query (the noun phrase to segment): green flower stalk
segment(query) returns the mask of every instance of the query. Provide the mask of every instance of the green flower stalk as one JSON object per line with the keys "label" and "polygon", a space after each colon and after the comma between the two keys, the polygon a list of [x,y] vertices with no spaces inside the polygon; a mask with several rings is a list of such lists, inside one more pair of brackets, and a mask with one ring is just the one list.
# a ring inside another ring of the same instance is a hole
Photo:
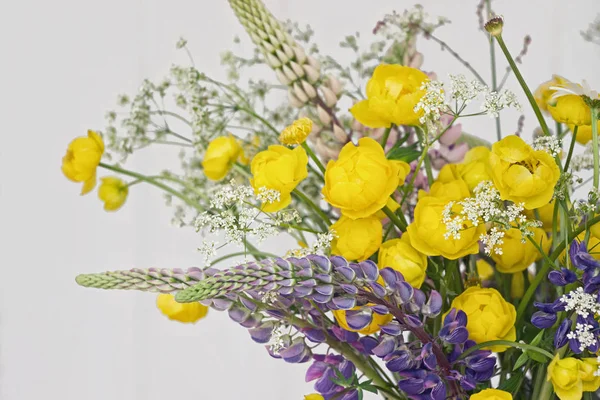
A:
{"label": "green flower stalk", "polygon": [[83,274],[76,277],[76,282],[80,285],[86,287],[111,290],[132,290],[168,293],[179,291],[196,284],[205,278],[205,272],[199,268],[179,269],[168,270],[170,269],[148,268],[150,269],[133,269],[126,271],[114,271],[91,274]]}

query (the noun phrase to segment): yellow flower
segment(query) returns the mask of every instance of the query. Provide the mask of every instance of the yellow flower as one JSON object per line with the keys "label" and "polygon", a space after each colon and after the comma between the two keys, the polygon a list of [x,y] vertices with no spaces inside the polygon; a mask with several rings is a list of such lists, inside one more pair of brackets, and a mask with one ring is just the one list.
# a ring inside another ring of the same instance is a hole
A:
{"label": "yellow flower", "polygon": [[83,182],[82,195],[89,193],[96,186],[96,170],[99,164],[104,151],[104,144],[100,135],[92,130],[88,130],[87,137],[78,137],[69,144],[66,154],[62,160],[62,173],[69,179],[75,182]]}
{"label": "yellow flower", "polygon": [[269,189],[278,191],[280,195],[279,201],[263,204],[263,210],[267,212],[275,212],[284,208],[290,204],[291,200],[291,193],[300,182],[307,177],[308,173],[307,169],[308,159],[306,152],[302,147],[297,147],[292,150],[280,145],[270,145],[268,149],[260,152],[253,158],[251,165],[251,172],[253,177],[249,180],[256,193],[259,193],[261,188]]}
{"label": "yellow flower", "polygon": [[331,253],[335,255],[340,255],[349,260],[355,260],[362,261],[367,259],[377,251],[382,244],[383,227],[381,222],[377,217],[373,216],[353,220],[347,217],[343,216],[331,226],[337,236],[331,243]]}
{"label": "yellow flower", "polygon": [[283,144],[289,146],[302,144],[306,139],[311,132],[313,125],[313,121],[308,118],[301,118],[296,120],[290,125],[285,128],[281,133],[279,137],[279,141]]}
{"label": "yellow flower", "polygon": [[[345,310],[334,310],[332,312],[336,320],[341,327],[346,330],[360,333],[365,335],[369,335],[378,332],[380,329],[380,325],[385,325],[389,323],[394,317],[390,314],[383,315],[372,312],[372,320],[370,324],[366,327],[360,330],[356,330],[349,327],[347,323]],[[360,307],[356,307],[351,310],[356,310],[360,309]]]}
{"label": "yellow flower", "polygon": [[519,137],[515,135],[511,135],[504,138],[492,146],[492,151],[489,157],[489,161],[492,179],[503,200],[510,200],[516,203],[524,203],[525,209],[534,209],[548,204],[552,198],[555,186],[560,175],[560,170],[552,156],[543,150],[534,150]]}
{"label": "yellow flower", "polygon": [[410,171],[409,165],[404,162],[387,160],[381,145],[371,138],[361,138],[357,146],[350,142],[343,147],[339,154],[337,161],[330,160],[327,165],[325,173],[325,184],[322,191],[326,201],[333,206],[339,208],[343,215],[353,219],[366,217],[372,215],[385,206],[390,196],[399,185],[403,184],[406,176]]}
{"label": "yellow flower", "polygon": [[580,126],[585,125],[591,125],[591,112],[589,106],[584,101],[581,96],[572,94],[562,96],[555,100],[555,105],[549,104],[548,109],[553,119],[558,122],[570,125],[576,125]]}
{"label": "yellow flower", "polygon": [[470,396],[470,400],[513,400],[513,397],[511,393],[502,390],[494,389],[485,389]]}
{"label": "yellow flower", "polygon": [[[591,120],[589,125],[583,125],[578,127],[576,139],[577,142],[583,145],[587,144],[592,138]],[[571,132],[574,132],[575,125],[570,124],[569,128]],[[600,133],[600,121],[598,121],[597,126]]]}
{"label": "yellow flower", "polygon": [[[537,210],[537,214],[532,210],[525,210],[525,215],[530,219],[534,219],[538,220],[542,222],[542,228],[547,231],[551,231],[553,223],[554,217],[554,208],[555,200],[553,199],[552,201],[536,209]],[[560,211],[557,216],[557,227],[560,231]]]}
{"label": "yellow flower", "polygon": [[205,174],[208,178],[214,181],[218,181],[224,178],[230,170],[233,163],[242,155],[243,155],[242,148],[237,139],[231,135],[218,137],[210,142],[206,150],[202,164]]}
{"label": "yellow flower", "polygon": [[[430,193],[420,192],[418,201],[415,208],[413,221],[407,228],[412,246],[420,252],[428,256],[442,256],[453,260],[471,254],[477,254],[479,250],[478,240],[481,234],[485,232],[485,228],[483,224],[474,227],[467,221],[466,229],[462,230],[460,239],[455,239],[450,236],[447,240],[444,236],[447,230],[446,226],[443,222],[443,212],[450,201],[458,201],[470,196],[469,190],[465,182],[461,180],[455,180],[447,183],[437,182],[432,185]],[[457,204],[451,209],[457,213],[461,211],[461,206]]]}
{"label": "yellow flower", "polygon": [[511,282],[511,298],[515,299],[519,299],[523,297],[525,288],[525,278],[522,272],[512,273]]}
{"label": "yellow flower", "polygon": [[156,302],[157,306],[160,311],[171,320],[178,321],[184,323],[194,323],[206,316],[209,308],[197,302],[193,303],[180,303],[176,302],[172,294],[158,294]]}
{"label": "yellow flower", "polygon": [[313,393],[313,394],[306,395],[304,396],[304,400],[324,400],[323,396],[317,393]]}
{"label": "yellow flower", "polygon": [[[512,304],[505,301],[502,296],[496,289],[490,288],[482,288],[477,286],[473,286],[468,288],[461,294],[452,301],[451,308],[455,308],[464,311],[467,315],[467,329],[469,333],[469,338],[477,343],[481,343],[494,340],[503,340],[514,341],[516,338],[516,330],[514,325],[516,320],[516,312],[515,308]],[[488,348],[494,352],[502,352],[506,350],[507,346],[492,346]]]}
{"label": "yellow flower", "polygon": [[581,361],[571,357],[560,359],[559,355],[557,354],[548,366],[547,373],[547,380],[551,382],[555,392],[560,400],[580,400],[583,395],[583,384],[580,371]]}
{"label": "yellow flower", "polygon": [[478,259],[476,262],[476,266],[478,275],[481,280],[487,280],[491,279],[494,275],[494,270],[492,266],[484,259]]}
{"label": "yellow flower", "polygon": [[[492,252],[491,257],[496,263],[497,270],[503,273],[513,273],[520,272],[528,268],[534,262],[541,259],[542,256],[533,244],[528,239],[524,244],[522,241],[522,234],[520,229],[512,228],[504,232],[503,243],[500,247],[502,250],[502,254],[498,254]],[[541,244],[542,249],[547,253],[550,247],[551,241],[547,237],[546,233],[540,228],[532,228],[533,234],[532,238],[536,243]]]}
{"label": "yellow flower", "polygon": [[101,180],[101,184],[98,190],[98,197],[105,203],[104,208],[107,211],[116,211],[124,204],[128,195],[128,185],[120,179],[116,177],[103,177]]}
{"label": "yellow flower", "polygon": [[372,78],[368,82],[366,88],[367,99],[356,103],[350,110],[356,120],[368,127],[372,128],[389,127],[393,124],[400,125],[419,125],[420,114],[415,113],[414,108],[426,92],[420,89],[422,84],[430,79],[419,69],[397,65],[382,64],[375,68]]}
{"label": "yellow flower", "polygon": [[378,265],[380,269],[390,267],[399,272],[403,275],[406,281],[416,288],[420,288],[425,279],[427,266],[427,256],[416,250],[411,244],[408,231],[399,239],[394,239],[386,241],[382,246],[379,252],[378,259]]}
{"label": "yellow flower", "polygon": [[440,171],[437,180],[445,183],[457,179],[463,179],[471,192],[481,182],[491,180],[489,169],[489,157],[490,151],[487,147],[481,146],[470,149],[466,154],[462,163],[454,164],[446,164]]}
{"label": "yellow flower", "polygon": [[593,392],[597,391],[600,387],[600,377],[594,375],[598,370],[599,365],[598,361],[596,357],[590,357],[586,358],[582,358],[580,366],[581,377],[583,386],[583,392]]}
{"label": "yellow flower", "polygon": [[544,82],[535,90],[534,94],[534,98],[539,108],[544,112],[548,113],[548,105],[552,103],[551,96],[557,91],[554,89],[549,89],[553,86],[559,86],[567,82],[566,79],[558,75],[553,75],[551,80]]}

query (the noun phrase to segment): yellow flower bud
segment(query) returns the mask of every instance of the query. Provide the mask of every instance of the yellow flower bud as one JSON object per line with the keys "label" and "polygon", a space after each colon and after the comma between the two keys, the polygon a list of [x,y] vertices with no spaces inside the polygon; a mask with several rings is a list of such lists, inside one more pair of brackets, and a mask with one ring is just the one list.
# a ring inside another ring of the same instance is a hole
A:
{"label": "yellow flower bud", "polygon": [[174,296],[171,294],[158,294],[156,302],[157,306],[160,311],[171,320],[172,320],[184,323],[194,323],[206,316],[209,308],[197,302],[193,303],[180,303],[176,302]]}
{"label": "yellow flower bud", "polygon": [[597,391],[600,387],[600,377],[594,374],[597,373],[599,365],[597,357],[590,357],[586,358],[582,358],[580,366],[581,377],[583,386],[583,392],[593,392]]}
{"label": "yellow flower bud", "polygon": [[554,192],[554,188],[560,176],[560,170],[552,156],[543,150],[534,150],[519,137],[515,135],[511,135],[504,138],[493,145],[489,158],[490,172],[494,185],[499,190],[502,200],[510,200],[516,203],[524,203],[525,209],[534,209],[545,205],[551,201]]}
{"label": "yellow flower bud", "polygon": [[390,267],[399,272],[403,275],[405,280],[415,288],[420,288],[425,279],[427,266],[427,256],[416,250],[411,244],[408,231],[399,239],[394,239],[386,241],[381,247],[378,257],[378,265],[380,269]]}
{"label": "yellow flower bud", "polygon": [[396,190],[399,185],[403,184],[406,176],[410,171],[409,165],[404,162],[392,161],[387,159],[381,145],[371,138],[360,138],[358,146],[350,142],[344,146],[340,152],[336,161],[331,160],[327,165],[325,173],[325,184],[322,191],[326,201],[333,206],[339,208],[343,215],[353,219],[367,217],[377,212],[385,206],[391,194]]}
{"label": "yellow flower bud", "polygon": [[92,130],[88,130],[87,137],[78,137],[69,144],[66,154],[62,160],[62,173],[69,179],[75,182],[83,182],[82,195],[89,193],[96,186],[96,170],[99,164],[104,151],[104,143],[100,135]]}
{"label": "yellow flower bud", "polygon": [[249,181],[257,194],[263,188],[279,191],[280,195],[279,201],[272,203],[264,203],[263,210],[267,212],[276,212],[288,206],[291,201],[291,193],[300,182],[307,177],[308,173],[307,169],[308,159],[306,152],[302,147],[297,147],[292,150],[280,145],[270,145],[268,149],[260,152],[253,158],[251,165],[251,172],[253,176]]}
{"label": "yellow flower bud", "polygon": [[591,112],[589,107],[582,98],[580,95],[564,95],[555,100],[555,104],[549,104],[548,109],[553,119],[558,122],[567,124],[580,126],[585,125],[591,125]]}
{"label": "yellow flower bud", "polygon": [[[592,138],[591,120],[589,125],[582,125],[578,127],[576,139],[577,142],[583,145],[587,144]],[[574,132],[575,125],[569,124],[569,128],[571,132]],[[598,121],[597,126],[600,133],[600,121]]]}
{"label": "yellow flower bud", "polygon": [[513,400],[513,397],[511,393],[502,390],[494,389],[485,389],[470,396],[470,400]]}
{"label": "yellow flower bud", "polygon": [[331,253],[335,255],[340,255],[349,260],[355,260],[362,261],[367,259],[377,251],[382,244],[383,227],[381,222],[377,217],[373,216],[353,220],[347,217],[343,216],[331,226],[337,236],[331,243]]}
{"label": "yellow flower bud", "polygon": [[523,297],[524,293],[525,283],[525,278],[522,272],[512,273],[511,282],[511,298],[515,299],[519,299]]}
{"label": "yellow flower bud", "polygon": [[503,18],[500,16],[495,16],[489,20],[485,23],[484,28],[493,36],[497,36],[501,35],[503,28]]}
{"label": "yellow flower bud", "polygon": [[393,124],[400,125],[418,125],[422,112],[415,113],[414,108],[426,92],[420,88],[422,84],[430,79],[420,70],[414,68],[398,65],[382,64],[375,68],[372,78],[368,82],[366,88],[367,99],[356,103],[350,110],[356,120],[369,128],[389,127]]}
{"label": "yellow flower bud", "polygon": [[304,396],[304,400],[324,400],[323,396],[317,393],[313,393],[313,394],[306,395]]}
{"label": "yellow flower bud", "polygon": [[[512,228],[504,232],[503,243],[500,247],[502,251],[502,255],[492,252],[491,257],[496,263],[497,270],[503,273],[511,273],[520,272],[526,269],[534,262],[542,258],[542,256],[536,248],[527,238],[524,244],[522,241],[522,234],[520,229]],[[533,234],[532,238],[536,243],[541,244],[542,249],[547,253],[550,248],[551,241],[546,234],[541,228],[532,228]]]}
{"label": "yellow flower bud", "polygon": [[128,185],[120,179],[116,177],[103,177],[101,180],[101,184],[98,190],[98,197],[105,203],[104,208],[107,211],[116,211],[124,204],[128,195]]}
{"label": "yellow flower bud", "polygon": [[581,370],[580,372],[581,361],[571,357],[560,359],[559,355],[557,354],[548,366],[547,373],[547,380],[551,382],[555,392],[560,400],[580,400],[583,395],[583,382],[581,378]]}
{"label": "yellow flower bud", "polygon": [[[341,327],[346,330],[360,333],[365,335],[369,335],[377,332],[380,330],[380,326],[388,324],[393,318],[392,314],[381,315],[374,312],[372,314],[372,320],[370,324],[366,327],[360,330],[355,330],[349,327],[347,323],[345,310],[334,310],[332,312],[336,320]],[[360,309],[360,307],[356,307],[351,310],[356,310]]]}
{"label": "yellow flower bud", "polygon": [[300,118],[292,123],[292,125],[287,126],[281,133],[279,137],[279,141],[283,144],[289,146],[295,145],[299,145],[303,143],[311,132],[312,131],[313,123],[309,118]]}
{"label": "yellow flower bud", "polygon": [[484,259],[479,259],[476,261],[476,265],[477,273],[478,275],[481,280],[490,280],[494,275],[494,270],[492,266]]}
{"label": "yellow flower bud", "polygon": [[[477,343],[481,343],[494,340],[503,340],[514,341],[516,338],[516,330],[514,325],[516,320],[516,311],[514,306],[506,301],[496,289],[474,286],[468,288],[461,294],[452,301],[451,308],[455,308],[463,311],[467,314],[467,329],[469,333],[469,338]],[[488,349],[494,352],[502,352],[506,350],[507,346],[492,346]]]}
{"label": "yellow flower bud", "polygon": [[202,164],[206,176],[213,181],[218,181],[224,178],[230,170],[233,163],[243,154],[241,146],[236,138],[231,135],[218,137],[210,142],[206,150]]}
{"label": "yellow flower bud", "polygon": [[[476,227],[472,226],[470,222],[466,222],[465,228],[460,232],[461,236],[457,239],[450,237],[446,238],[447,227],[443,220],[443,213],[449,201],[459,201],[471,195],[465,181],[455,180],[448,183],[436,182],[432,185],[430,193],[420,192],[418,201],[415,208],[413,222],[408,226],[407,231],[410,235],[410,241],[414,248],[428,256],[442,256],[453,260],[471,254],[477,254],[479,250],[479,236],[486,231],[484,225],[480,224]],[[463,207],[457,204],[452,207],[453,212],[459,213]]]}

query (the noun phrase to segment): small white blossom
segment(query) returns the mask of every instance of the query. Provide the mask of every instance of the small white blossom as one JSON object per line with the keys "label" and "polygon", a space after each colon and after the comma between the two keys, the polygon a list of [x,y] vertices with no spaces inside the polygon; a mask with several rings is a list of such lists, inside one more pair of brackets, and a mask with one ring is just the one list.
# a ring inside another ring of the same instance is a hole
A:
{"label": "small white blossom", "polygon": [[261,202],[269,204],[272,204],[280,201],[281,193],[278,191],[274,189],[270,189],[265,187],[260,187],[258,192],[257,197]]}
{"label": "small white blossom", "polygon": [[198,249],[198,250],[202,255],[206,266],[210,265],[209,260],[216,256],[217,254],[217,247],[218,243],[214,241],[204,241]]}
{"label": "small white blossom", "polygon": [[560,298],[561,302],[565,303],[565,311],[575,310],[576,314],[586,319],[591,314],[596,314],[600,313],[600,304],[597,303],[595,296],[584,292],[583,287],[578,287],[577,289],[565,294]]}
{"label": "small white blossom", "polygon": [[500,111],[506,108],[511,107],[521,111],[521,106],[513,92],[505,90],[500,93],[494,91],[490,91],[486,93],[481,109],[486,113],[493,117],[498,117]]}
{"label": "small white blossom", "polygon": [[548,153],[554,157],[558,156],[562,150],[562,144],[561,140],[553,136],[541,136],[534,139],[533,146],[534,150],[540,150],[544,151]]}
{"label": "small white blossom", "polygon": [[176,48],[179,49],[184,48],[187,44],[187,40],[185,38],[181,37],[180,37],[178,41],[176,43]]}
{"label": "small white blossom", "polygon": [[576,330],[568,333],[567,336],[568,339],[577,339],[580,343],[579,350],[584,351],[588,347],[595,345],[596,343],[595,333],[593,331],[593,325],[577,323],[576,326]]}
{"label": "small white blossom", "polygon": [[452,98],[463,105],[466,105],[481,94],[487,93],[489,89],[487,87],[477,80],[468,81],[464,75],[454,75],[450,74],[450,93]]}
{"label": "small white blossom", "polygon": [[446,103],[444,91],[444,84],[439,81],[427,81],[421,85],[420,90],[424,90],[426,92],[413,109],[416,113],[423,112],[423,114],[419,120],[422,124],[430,126],[440,120],[441,115],[449,109]]}

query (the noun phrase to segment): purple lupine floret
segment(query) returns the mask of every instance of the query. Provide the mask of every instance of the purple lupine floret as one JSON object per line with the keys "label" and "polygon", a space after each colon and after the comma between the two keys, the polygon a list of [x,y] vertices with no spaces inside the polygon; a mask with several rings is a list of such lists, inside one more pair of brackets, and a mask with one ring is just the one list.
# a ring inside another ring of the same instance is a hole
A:
{"label": "purple lupine floret", "polygon": [[561,323],[557,329],[555,335],[553,344],[556,349],[561,348],[566,345],[568,340],[567,335],[570,331],[572,323],[570,319],[564,319]]}
{"label": "purple lupine floret", "polygon": [[559,270],[553,270],[548,274],[548,278],[551,283],[557,286],[565,286],[568,284],[574,283],[577,279],[577,275],[574,272],[563,267]]}
{"label": "purple lupine floret", "polygon": [[572,264],[578,269],[586,271],[592,269],[596,269],[600,268],[600,262],[590,255],[587,249],[587,246],[585,242],[578,242],[577,240],[573,240],[569,249],[569,256]]}
{"label": "purple lupine floret", "polygon": [[531,320],[532,324],[538,328],[543,329],[550,328],[556,323],[557,319],[557,313],[549,313],[542,311],[536,311],[532,316]]}
{"label": "purple lupine floret", "polygon": [[441,339],[450,344],[463,344],[468,338],[468,332],[466,328],[467,317],[463,310],[459,310],[452,308],[445,318],[443,326],[440,330],[439,335]]}

